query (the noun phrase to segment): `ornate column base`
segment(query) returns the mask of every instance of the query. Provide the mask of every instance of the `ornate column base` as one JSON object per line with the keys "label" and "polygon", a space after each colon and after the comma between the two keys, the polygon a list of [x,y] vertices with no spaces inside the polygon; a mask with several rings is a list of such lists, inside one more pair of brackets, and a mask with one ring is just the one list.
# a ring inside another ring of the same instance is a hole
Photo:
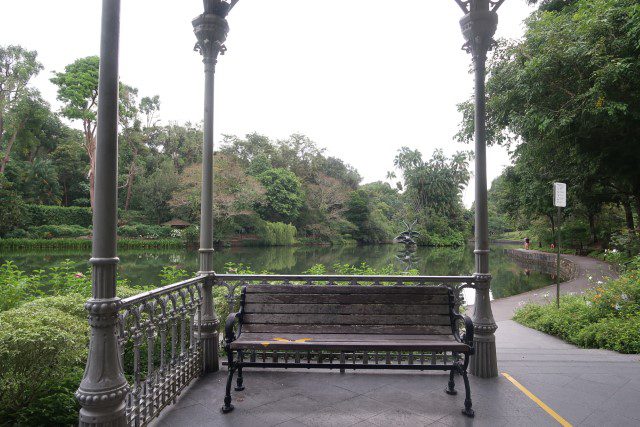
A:
{"label": "ornate column base", "polygon": [[[470,366],[470,372],[471,374],[480,378],[493,378],[498,376],[497,360],[495,336],[493,332],[497,329],[497,326],[487,328],[485,325],[475,325],[474,343],[475,349],[475,354],[471,357]],[[486,328],[492,331],[488,335],[480,334],[479,331]]]}
{"label": "ornate column base", "polygon": [[[497,328],[492,312],[490,298],[490,287],[491,275],[487,274],[475,273],[476,283],[476,295],[475,299],[473,320],[474,324],[474,338],[475,354],[471,357],[470,366],[470,373],[480,378],[493,378],[498,376],[495,334]],[[485,251],[477,251],[476,257],[481,258]],[[476,260],[481,267],[487,260]]]}
{"label": "ornate column base", "polygon": [[206,278],[203,287],[204,296],[203,307],[203,311],[199,334],[203,351],[203,363],[204,373],[218,372],[219,368],[219,330],[220,322],[215,313],[213,302],[213,283],[215,279],[214,273],[212,271],[209,277]]}
{"label": "ornate column base", "polygon": [[[124,427],[128,425],[126,419],[124,402],[120,402],[116,406],[110,407],[102,407],[95,411],[89,406],[82,407],[79,414],[79,427]],[[126,395],[126,390],[123,392],[119,391],[113,394],[123,395],[122,396]],[[105,413],[111,414],[106,417]],[[80,398],[78,394],[75,395]]]}
{"label": "ornate column base", "polygon": [[210,373],[219,371],[219,333],[216,325],[215,332],[211,333],[205,332],[205,328],[203,324],[202,338],[201,343],[203,350],[203,355],[204,373]]}

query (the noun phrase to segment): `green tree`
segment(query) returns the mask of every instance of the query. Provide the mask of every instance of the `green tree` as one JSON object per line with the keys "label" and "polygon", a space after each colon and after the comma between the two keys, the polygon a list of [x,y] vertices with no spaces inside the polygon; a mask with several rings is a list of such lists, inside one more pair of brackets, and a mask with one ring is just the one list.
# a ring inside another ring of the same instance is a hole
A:
{"label": "green tree", "polygon": [[[95,56],[81,58],[66,66],[64,72],[56,72],[51,82],[58,86],[57,99],[63,103],[61,114],[69,120],[79,120],[82,124],[84,139],[84,147],[89,158],[89,169],[88,173],[90,189],[91,206],[93,206],[96,137],[97,121],[99,66],[99,57]],[[130,101],[137,90],[121,83],[119,92],[120,96],[119,109],[120,121],[134,115],[135,104]]]}
{"label": "green tree", "polygon": [[80,199],[89,199],[89,187],[87,178],[88,160],[86,152],[82,146],[83,137],[80,133],[74,130],[69,130],[67,137],[59,143],[50,156],[58,171],[58,178],[62,191],[62,202],[64,206],[70,206]]}
{"label": "green tree", "polygon": [[4,155],[0,163],[0,173],[4,173],[7,162],[9,162],[13,143],[20,128],[21,119],[13,118],[14,124],[10,136],[5,134],[5,123],[8,117],[12,113],[20,115],[15,109],[30,93],[28,86],[29,81],[41,71],[43,67],[37,60],[37,52],[26,50],[19,46],[10,45],[6,47],[0,46],[0,142],[4,147]]}
{"label": "green tree", "polygon": [[[640,160],[638,148],[640,129],[640,45],[636,42],[640,36],[640,4],[635,0],[540,1],[540,11],[533,14],[527,22],[527,30],[522,41],[501,41],[490,62],[490,77],[487,84],[489,137],[491,142],[510,146],[521,166],[518,174],[528,176],[520,190],[532,196],[527,205],[535,211],[549,211],[548,201],[535,201],[539,198],[550,198],[550,185],[555,179],[567,182],[572,190],[574,214],[581,212],[588,222],[593,239],[597,238],[595,221],[605,203],[619,203],[625,208],[627,228],[634,228],[631,206],[635,202],[636,212],[640,216],[640,172],[637,165]],[[460,136],[468,140],[473,128],[472,103],[461,105],[465,118]]]}
{"label": "green tree", "polygon": [[257,205],[256,209],[260,214],[263,219],[273,222],[281,222],[286,223],[295,222],[299,215],[304,202],[304,194],[300,179],[292,172],[288,170],[280,168],[276,168],[264,172],[257,177],[258,181],[265,187],[265,201]]}
{"label": "green tree", "polygon": [[465,230],[465,211],[462,201],[462,193],[470,178],[468,167],[471,156],[469,152],[459,152],[449,158],[440,150],[435,150],[430,160],[424,161],[421,154],[418,150],[412,150],[407,147],[402,147],[394,160],[394,164],[402,173],[405,193],[404,218],[408,222],[418,221],[418,230],[422,236],[422,244],[445,245],[451,243],[462,244]]}
{"label": "green tree", "polygon": [[82,124],[84,140],[84,147],[89,158],[89,168],[88,173],[90,188],[90,194],[91,206],[93,206],[94,196],[94,182],[96,138],[98,95],[99,63],[99,57],[94,56],[78,59],[65,67],[65,72],[56,72],[51,82],[58,86],[58,92],[57,99],[64,103],[61,112],[63,116],[70,120],[79,120]]}
{"label": "green tree", "polygon": [[179,177],[170,159],[166,159],[152,174],[140,180],[139,184],[139,189],[135,194],[132,200],[132,205],[143,212],[145,217],[150,221],[157,223],[169,220],[171,216],[171,207],[169,203],[172,195],[177,189],[179,185]]}
{"label": "green tree", "polygon": [[8,232],[20,226],[22,222],[24,213],[24,203],[21,197],[15,190],[12,183],[8,182],[4,175],[0,174],[0,236],[4,236]]}

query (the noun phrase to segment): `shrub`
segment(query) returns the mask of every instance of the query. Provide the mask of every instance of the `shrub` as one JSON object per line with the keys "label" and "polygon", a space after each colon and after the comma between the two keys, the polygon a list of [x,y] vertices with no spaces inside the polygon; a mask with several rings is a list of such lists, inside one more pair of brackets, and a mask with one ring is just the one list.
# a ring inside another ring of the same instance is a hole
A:
{"label": "shrub", "polygon": [[35,311],[33,306],[24,306],[0,313],[0,419],[10,425],[70,425],[76,423],[78,407],[72,395],[81,378],[87,354],[87,322],[43,302]]}
{"label": "shrub", "polygon": [[132,224],[118,227],[118,234],[124,237],[141,238],[150,239],[167,238],[172,237],[171,235],[172,229],[169,227],[153,225],[139,224]]}
{"label": "shrub", "polygon": [[32,299],[40,295],[39,284],[32,276],[28,275],[22,271],[10,260],[0,266],[0,311],[4,311],[16,307],[21,303]]}
{"label": "shrub", "polygon": [[196,245],[199,241],[199,226],[193,225],[183,230],[182,234],[182,238],[183,238],[186,245],[191,246]]}
{"label": "shrub", "polygon": [[365,261],[359,265],[351,264],[341,264],[337,263],[333,265],[333,270],[340,275],[374,275],[372,276],[380,275],[384,276],[403,275],[417,275],[420,273],[416,270],[402,271],[397,270],[392,264],[379,268],[375,268],[369,265]]}
{"label": "shrub", "polygon": [[29,228],[29,236],[33,238],[43,238],[47,239],[52,238],[67,238],[87,236],[91,234],[91,230],[88,228],[76,225],[43,225]]}
{"label": "shrub", "polygon": [[637,267],[640,259],[636,258],[630,265],[630,269],[618,279],[599,285],[583,295],[566,295],[561,297],[561,304],[559,309],[553,304],[542,306],[533,304],[529,304],[517,311],[514,320],[533,328],[559,337],[567,341],[583,347],[603,348],[626,353],[640,353],[640,271]]}
{"label": "shrub", "polygon": [[68,207],[56,206],[34,205],[26,205],[24,223],[25,226],[62,225],[77,225],[83,227],[90,227],[92,224],[92,213],[91,208],[83,207]]}
{"label": "shrub", "polygon": [[26,238],[30,235],[29,234],[26,230],[22,229],[16,229],[12,231],[5,234],[5,238]]}

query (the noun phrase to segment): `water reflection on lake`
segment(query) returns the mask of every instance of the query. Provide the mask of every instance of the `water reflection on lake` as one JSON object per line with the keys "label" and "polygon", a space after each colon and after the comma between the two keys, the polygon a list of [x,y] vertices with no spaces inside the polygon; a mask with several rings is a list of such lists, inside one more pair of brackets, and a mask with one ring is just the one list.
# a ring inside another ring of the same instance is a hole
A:
{"label": "water reflection on lake", "polygon": [[[214,265],[215,271],[224,271],[224,265],[229,262],[242,263],[259,272],[265,270],[273,273],[288,274],[300,274],[316,264],[326,264],[328,273],[333,273],[333,264],[360,264],[364,262],[376,268],[394,265],[399,271],[409,267],[397,258],[402,245],[377,245],[373,246],[318,247],[227,248],[216,251]],[[124,250],[120,252],[119,274],[135,284],[147,284],[158,285],[160,281],[158,274],[164,265],[177,265],[191,273],[197,271],[198,257],[197,250]],[[514,295],[551,284],[551,278],[547,275],[520,267],[501,250],[508,246],[495,245],[490,256],[491,270],[493,276],[492,287],[493,298],[499,298]],[[429,248],[419,247],[410,267],[418,270],[421,275],[466,275],[474,272],[473,248]],[[78,271],[87,271],[89,254],[81,251],[58,251],[31,251],[7,253],[0,253],[0,263],[11,259],[23,270],[31,271],[44,268],[68,258],[77,264]],[[473,302],[473,293],[464,294],[467,302]]]}

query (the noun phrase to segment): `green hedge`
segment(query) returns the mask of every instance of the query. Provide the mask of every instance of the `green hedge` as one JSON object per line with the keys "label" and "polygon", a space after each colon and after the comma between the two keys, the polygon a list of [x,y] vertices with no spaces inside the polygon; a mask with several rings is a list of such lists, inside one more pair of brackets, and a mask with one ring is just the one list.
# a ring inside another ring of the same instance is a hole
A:
{"label": "green hedge", "polygon": [[[27,249],[90,249],[92,244],[91,240],[87,239],[67,238],[47,239],[11,238],[0,239],[0,249],[4,250]],[[186,245],[182,239],[169,238],[171,239],[144,240],[140,239],[118,239],[118,247],[121,249],[142,249],[165,248],[181,248]]]}
{"label": "green hedge", "polygon": [[43,239],[57,238],[78,237],[89,236],[92,232],[90,228],[84,227],[77,225],[43,225],[41,226],[32,227],[27,231],[29,238],[45,238]]}
{"label": "green hedge", "polygon": [[22,228],[49,225],[77,225],[83,227],[92,227],[92,213],[91,208],[85,207],[68,207],[56,206],[34,205],[27,205],[25,209],[25,216]]}

